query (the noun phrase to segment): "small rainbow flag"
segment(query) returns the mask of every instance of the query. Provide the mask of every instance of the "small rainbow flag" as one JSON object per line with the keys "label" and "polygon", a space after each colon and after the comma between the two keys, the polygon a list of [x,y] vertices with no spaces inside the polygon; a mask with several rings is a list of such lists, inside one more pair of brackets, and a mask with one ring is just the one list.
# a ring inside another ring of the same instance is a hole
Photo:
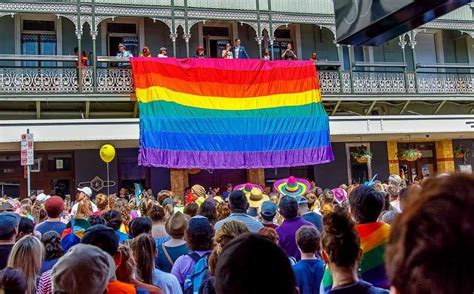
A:
{"label": "small rainbow flag", "polygon": [[266,168],[309,165],[328,162],[334,160],[330,142],[328,117],[321,102],[318,80],[314,64],[308,61],[273,61],[251,60],[198,59],[150,58],[132,58],[131,61],[140,113],[140,143],[139,164],[146,166],[180,168],[202,168],[213,169],[236,168]]}

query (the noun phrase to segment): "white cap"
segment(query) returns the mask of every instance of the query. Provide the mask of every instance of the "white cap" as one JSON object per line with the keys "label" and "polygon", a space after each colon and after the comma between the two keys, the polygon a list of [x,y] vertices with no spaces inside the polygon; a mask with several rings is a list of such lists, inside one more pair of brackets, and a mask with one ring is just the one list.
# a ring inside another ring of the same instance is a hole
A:
{"label": "white cap", "polygon": [[92,195],[92,191],[89,187],[85,187],[83,188],[78,188],[77,190],[84,193],[89,197],[93,196]]}
{"label": "white cap", "polygon": [[50,198],[50,196],[45,194],[46,193],[40,193],[36,198],[37,201],[41,202],[46,200]]}

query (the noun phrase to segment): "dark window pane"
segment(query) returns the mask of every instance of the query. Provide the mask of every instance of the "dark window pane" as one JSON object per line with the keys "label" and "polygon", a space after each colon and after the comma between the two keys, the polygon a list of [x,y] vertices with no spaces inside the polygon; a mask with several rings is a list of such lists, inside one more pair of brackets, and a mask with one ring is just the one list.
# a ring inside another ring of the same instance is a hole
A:
{"label": "dark window pane", "polygon": [[224,27],[203,27],[203,35],[206,36],[229,36],[229,32],[228,28]]}
{"label": "dark window pane", "polygon": [[286,29],[277,29],[275,32],[275,38],[280,38],[291,39],[291,34],[290,30]]}
{"label": "dark window pane", "polygon": [[136,28],[136,24],[118,23],[108,23],[107,25],[107,29],[108,33],[118,33],[135,34],[137,33]]}
{"label": "dark window pane", "polygon": [[49,31],[54,32],[55,30],[55,22],[53,21],[30,20],[24,20],[23,23],[23,30],[34,31]]}

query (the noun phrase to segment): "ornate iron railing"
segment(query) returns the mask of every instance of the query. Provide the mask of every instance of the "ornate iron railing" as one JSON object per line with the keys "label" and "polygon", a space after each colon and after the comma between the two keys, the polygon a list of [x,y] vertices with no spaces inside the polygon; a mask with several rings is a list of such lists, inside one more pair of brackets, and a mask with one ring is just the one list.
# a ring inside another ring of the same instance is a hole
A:
{"label": "ornate iron railing", "polygon": [[[115,93],[128,94],[133,92],[133,81],[131,70],[127,67],[98,67],[95,76],[92,67],[85,67],[80,70],[75,67],[57,67],[41,68],[10,66],[0,66],[0,95],[15,94],[56,94],[79,93]],[[403,72],[346,71],[330,70],[319,70],[318,74],[321,92],[325,94],[417,94],[474,94],[474,74],[468,73]],[[78,77],[81,71],[81,78]]]}

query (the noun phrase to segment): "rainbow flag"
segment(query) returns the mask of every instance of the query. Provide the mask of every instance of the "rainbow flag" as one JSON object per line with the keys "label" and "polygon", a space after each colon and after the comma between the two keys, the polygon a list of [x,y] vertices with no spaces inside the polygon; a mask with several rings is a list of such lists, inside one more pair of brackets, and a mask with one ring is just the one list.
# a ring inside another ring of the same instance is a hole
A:
{"label": "rainbow flag", "polygon": [[314,64],[308,61],[278,61],[207,59],[141,58],[132,58],[131,62],[140,114],[140,140],[139,163],[145,166],[181,168],[205,168],[209,169],[240,168],[266,168],[309,165],[328,162],[334,160],[330,142],[328,117],[322,104],[318,81]]}
{"label": "rainbow flag", "polygon": [[[361,224],[356,225],[356,230],[360,236],[361,246],[363,253],[361,261],[359,265],[359,275],[361,279],[372,284],[377,287],[389,289],[390,285],[385,270],[385,265],[384,260],[385,248],[390,236],[390,225],[382,222],[377,222],[373,223]],[[328,292],[332,287],[333,281],[330,273],[328,267],[326,267],[322,282],[325,292]]]}

